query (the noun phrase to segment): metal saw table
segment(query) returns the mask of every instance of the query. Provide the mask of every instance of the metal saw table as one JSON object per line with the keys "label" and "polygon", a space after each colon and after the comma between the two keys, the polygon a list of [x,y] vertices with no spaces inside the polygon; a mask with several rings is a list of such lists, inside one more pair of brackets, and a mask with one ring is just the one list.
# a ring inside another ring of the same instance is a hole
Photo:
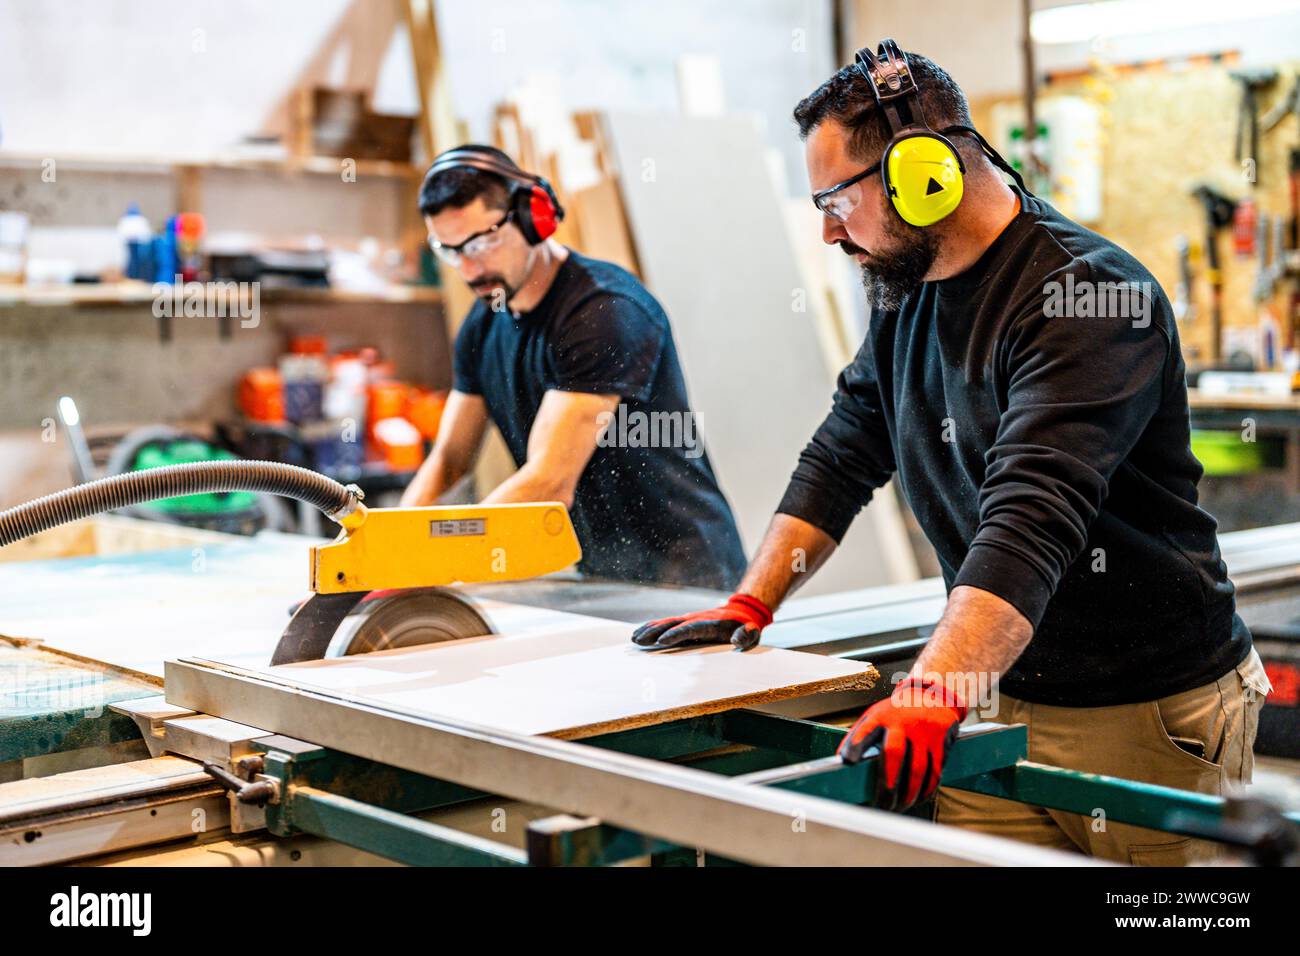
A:
{"label": "metal saw table", "polygon": [[[845,767],[832,756],[843,729],[781,713],[733,710],[571,742],[405,715],[268,681],[238,664],[218,669],[181,657],[206,656],[223,641],[252,660],[270,650],[254,622],[269,617],[277,630],[301,584],[302,539],[272,535],[139,555],[0,565],[0,586],[13,596],[0,632],[3,722],[1,726],[0,863],[174,860],[168,853],[210,854],[203,862],[310,859],[325,863],[385,859],[409,863],[535,864],[727,862],[792,864],[1081,863],[1075,858],[869,808],[876,763]],[[963,730],[943,782],[1077,813],[1105,805],[1109,819],[1191,835],[1215,830],[1225,807],[1219,799],[1027,763],[1023,728],[983,725]],[[791,600],[765,635],[764,644],[874,662],[883,671],[906,668],[943,610],[943,586],[933,581]],[[493,599],[633,622],[714,604],[715,592],[547,579],[489,586]],[[1296,614],[1300,596],[1300,525],[1224,535],[1223,547],[1248,623]],[[142,607],[146,625],[163,623],[173,600],[189,608],[185,630],[124,628],[114,615]],[[794,701],[808,716],[861,705],[864,694]],[[507,818],[504,830],[463,825],[467,817],[494,822],[497,809]],[[40,690],[76,686],[78,698]]]}

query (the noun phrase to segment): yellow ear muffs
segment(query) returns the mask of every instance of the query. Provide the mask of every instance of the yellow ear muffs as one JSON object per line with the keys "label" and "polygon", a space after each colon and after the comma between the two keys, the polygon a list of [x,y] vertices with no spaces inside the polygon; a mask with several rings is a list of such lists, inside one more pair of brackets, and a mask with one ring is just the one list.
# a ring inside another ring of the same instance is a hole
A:
{"label": "yellow ear muffs", "polygon": [[905,222],[918,227],[929,226],[943,219],[956,209],[962,199],[964,167],[960,157],[950,142],[934,133],[928,131],[903,136],[894,140],[887,149],[882,164],[884,186],[894,207]]}

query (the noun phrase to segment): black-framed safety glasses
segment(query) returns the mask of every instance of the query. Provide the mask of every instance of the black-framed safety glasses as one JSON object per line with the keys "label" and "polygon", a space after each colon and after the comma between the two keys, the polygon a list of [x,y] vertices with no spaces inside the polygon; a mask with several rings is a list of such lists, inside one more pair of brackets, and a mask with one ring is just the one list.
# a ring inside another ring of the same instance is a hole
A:
{"label": "black-framed safety glasses", "polygon": [[485,230],[476,233],[457,245],[442,244],[431,236],[428,241],[431,249],[440,259],[452,266],[457,266],[463,258],[475,259],[498,247],[505,238],[501,231],[513,219],[516,212],[512,209],[497,223]]}
{"label": "black-framed safety glasses", "polygon": [[860,190],[848,191],[853,186],[874,174],[880,172],[880,164],[876,163],[850,178],[813,194],[811,198],[815,206],[822,214],[845,223],[860,201]]}

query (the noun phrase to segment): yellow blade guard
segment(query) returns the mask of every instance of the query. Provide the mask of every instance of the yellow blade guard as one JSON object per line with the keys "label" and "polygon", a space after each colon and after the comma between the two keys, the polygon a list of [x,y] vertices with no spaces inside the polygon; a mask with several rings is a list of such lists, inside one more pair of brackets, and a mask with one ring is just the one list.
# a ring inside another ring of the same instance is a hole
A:
{"label": "yellow blade guard", "polygon": [[361,505],[340,520],[344,528],[335,542],[310,548],[310,590],[321,594],[526,579],[557,571],[578,562],[582,552],[565,505],[557,502],[515,504],[368,509]]}

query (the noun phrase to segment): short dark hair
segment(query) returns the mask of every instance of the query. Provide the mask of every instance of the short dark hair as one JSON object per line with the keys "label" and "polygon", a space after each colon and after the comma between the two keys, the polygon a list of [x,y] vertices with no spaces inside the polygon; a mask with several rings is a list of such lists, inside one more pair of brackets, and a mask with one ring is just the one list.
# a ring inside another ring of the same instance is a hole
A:
{"label": "short dark hair", "polygon": [[[829,118],[851,131],[850,148],[855,157],[868,162],[879,158],[891,137],[888,122],[879,109],[869,84],[855,64],[844,67],[796,106],[793,114],[802,139]],[[905,54],[914,80],[919,90],[921,109],[928,124],[936,130],[953,125],[973,125],[966,96],[950,75],[927,57],[911,52]],[[966,137],[952,140],[960,150],[966,145]]]}
{"label": "short dark hair", "polygon": [[[496,173],[467,167],[453,167],[432,175],[426,174],[419,191],[418,204],[421,215],[435,215],[447,208],[463,208],[481,196],[486,206],[502,209],[508,208],[512,186],[505,177]],[[510,167],[518,168],[516,163],[504,152],[494,147],[477,144],[464,144],[456,149],[472,149],[487,153]]]}

